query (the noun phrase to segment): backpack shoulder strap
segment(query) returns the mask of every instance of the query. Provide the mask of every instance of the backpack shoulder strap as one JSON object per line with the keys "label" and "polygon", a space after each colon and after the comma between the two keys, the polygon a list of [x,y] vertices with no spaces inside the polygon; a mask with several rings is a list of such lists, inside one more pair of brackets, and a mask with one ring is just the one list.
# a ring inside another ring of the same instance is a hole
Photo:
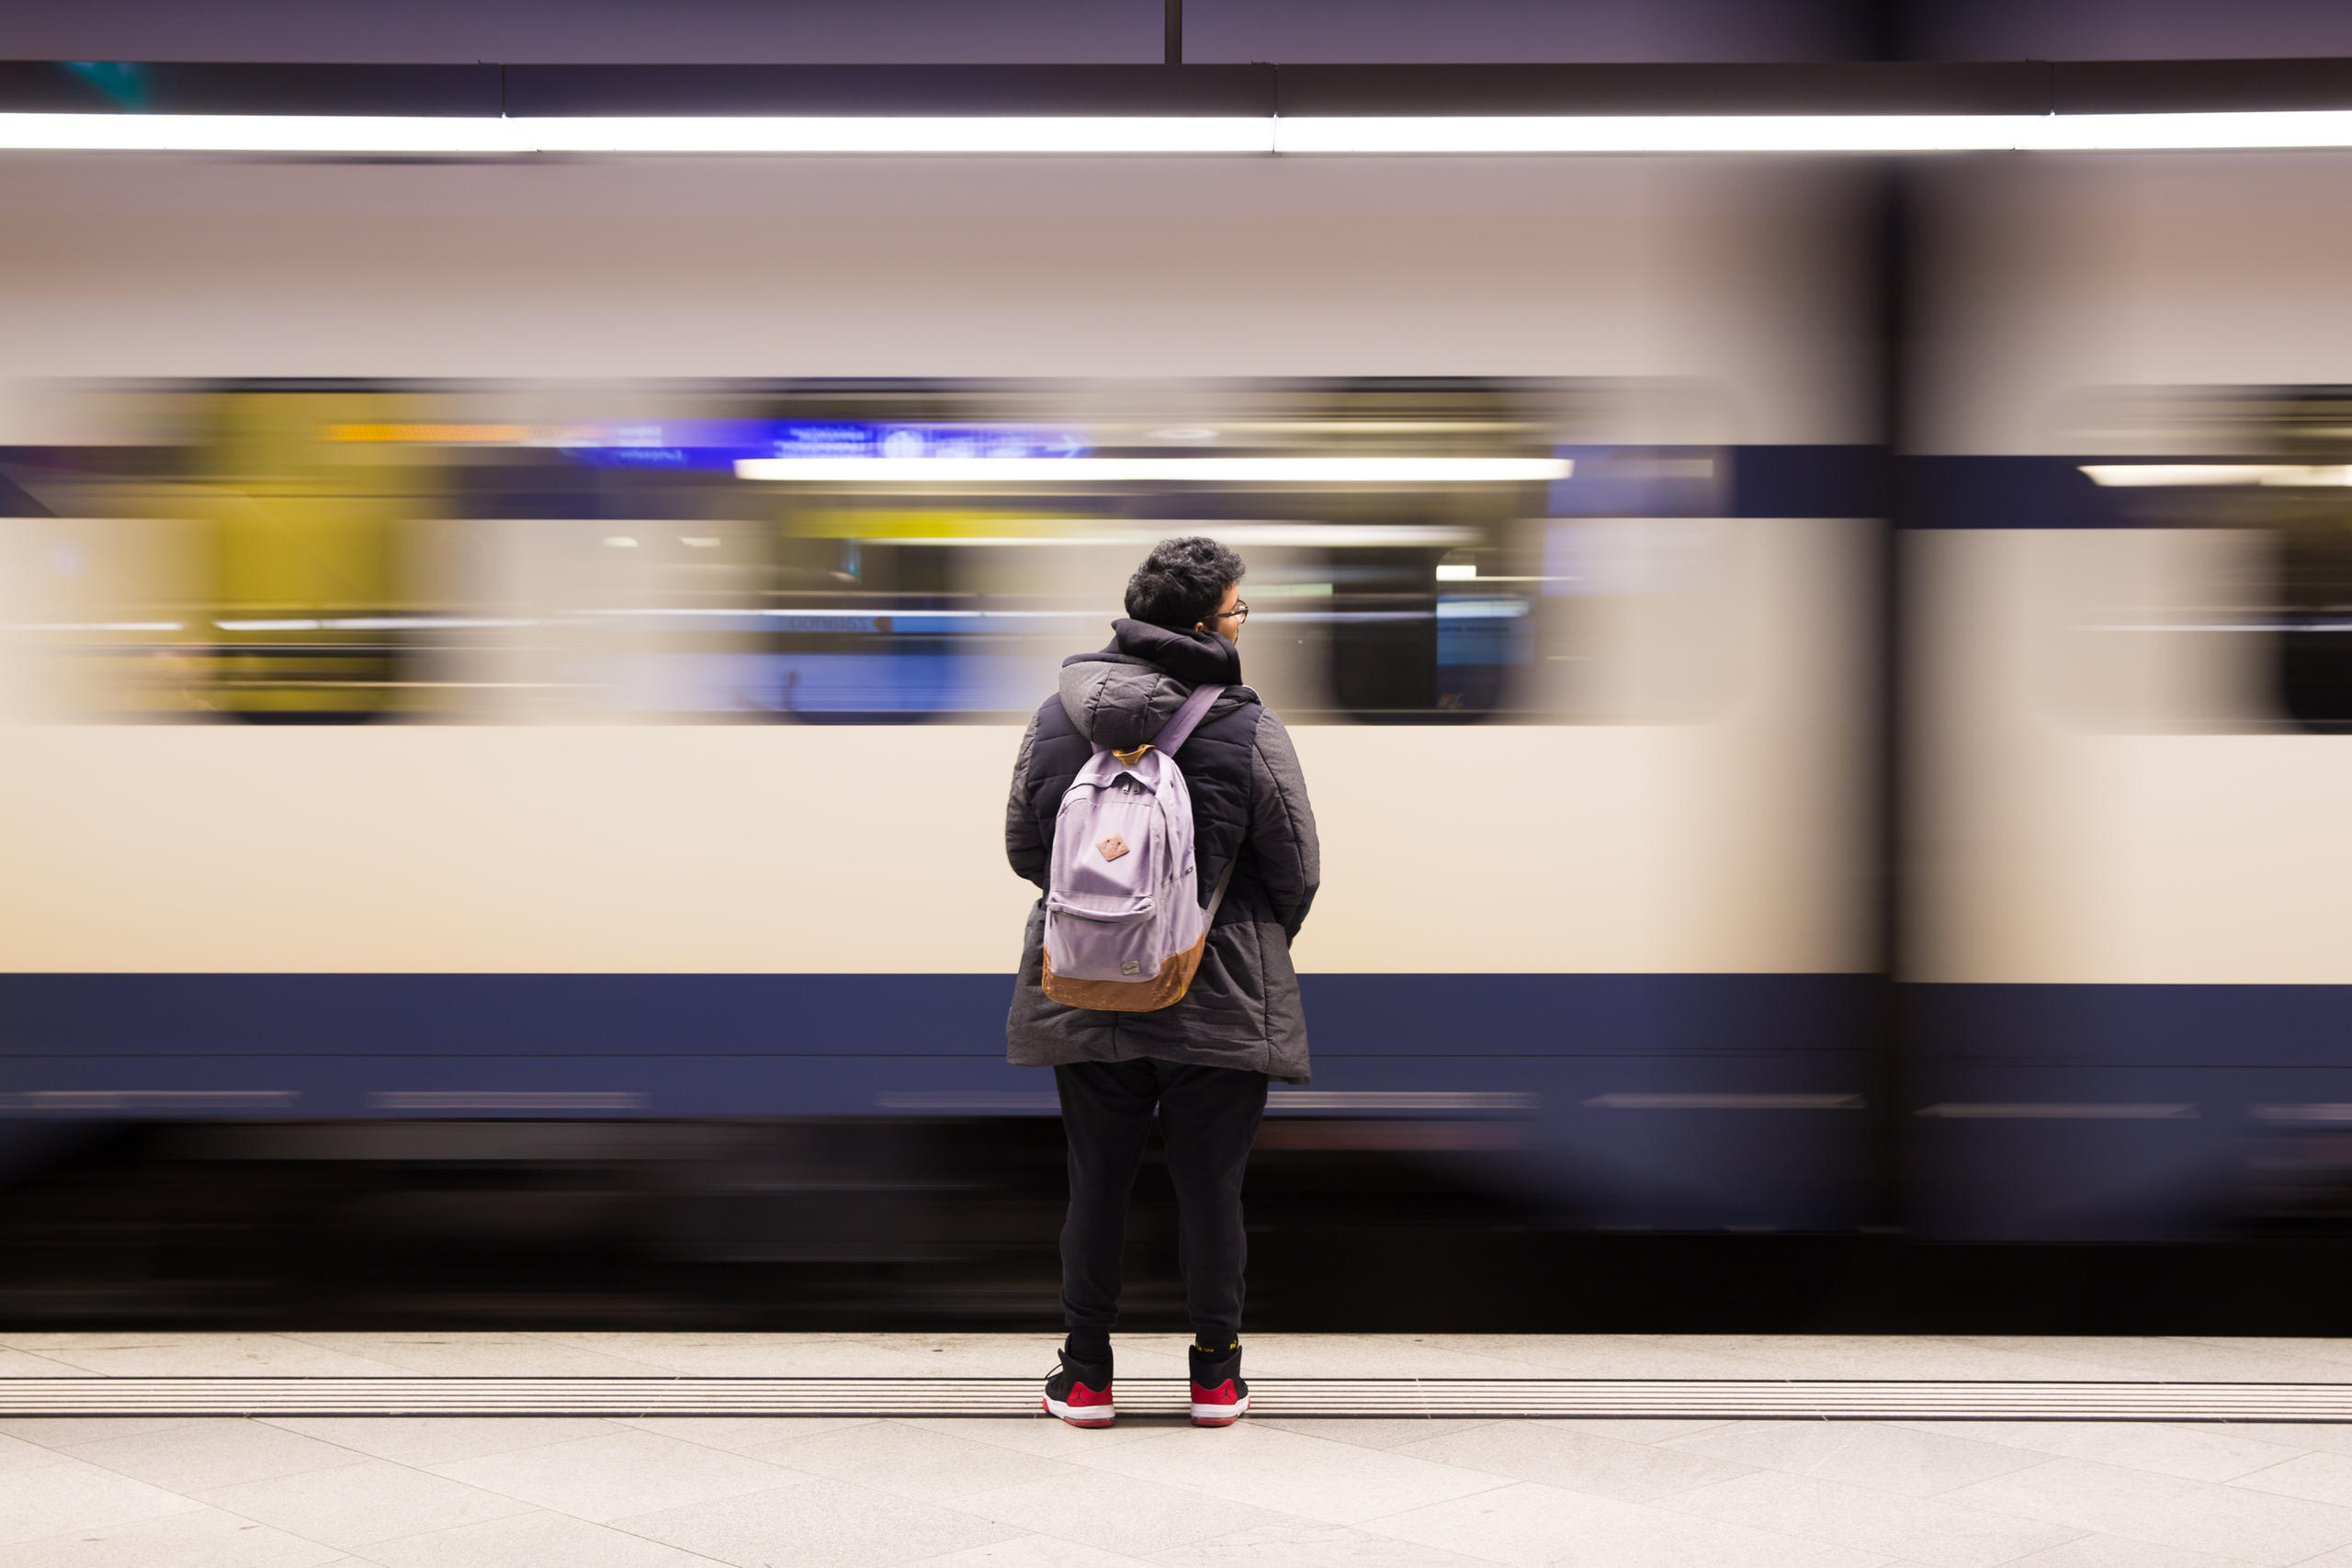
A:
{"label": "backpack shoulder strap", "polygon": [[[1150,744],[1170,756],[1188,738],[1217,698],[1228,688],[1223,684],[1205,684],[1195,688]],[[1213,926],[1238,863],[1238,855],[1227,862],[1205,906],[1204,931]]]}
{"label": "backpack shoulder strap", "polygon": [[1211,683],[1195,687],[1176,712],[1153,739],[1151,744],[1165,754],[1173,754],[1186,740],[1216,699],[1227,689],[1227,685]]}
{"label": "backpack shoulder strap", "polygon": [[1217,914],[1232,879],[1238,857],[1238,853],[1227,860],[1204,909],[1204,931],[1214,927]]}

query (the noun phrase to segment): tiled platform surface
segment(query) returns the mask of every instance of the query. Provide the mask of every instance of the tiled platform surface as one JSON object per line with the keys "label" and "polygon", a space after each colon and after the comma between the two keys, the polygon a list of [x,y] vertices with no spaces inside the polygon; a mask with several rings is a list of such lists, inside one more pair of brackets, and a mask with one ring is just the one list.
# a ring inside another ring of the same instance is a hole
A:
{"label": "tiled platform surface", "polygon": [[[168,1417],[0,1420],[0,1568],[78,1564],[174,1568],[641,1568],[1024,1564],[1037,1568],[1541,1564],[1599,1568],[1863,1568],[1892,1563],[1931,1568],[2205,1568],[2228,1562],[2352,1568],[2352,1425],[1257,1419],[1223,1432],[1152,1417],[1086,1433],[1041,1418],[288,1417],[255,1420]],[[1250,1371],[1273,1377],[1983,1378],[2005,1380],[2352,1381],[2352,1340],[1838,1338],[1262,1336],[1250,1340]],[[1043,1372],[1050,1343],[1002,1337],[411,1333],[370,1335],[0,1334],[0,1377],[1022,1376]],[[1122,1340],[1122,1376],[1182,1376],[1181,1339]]]}

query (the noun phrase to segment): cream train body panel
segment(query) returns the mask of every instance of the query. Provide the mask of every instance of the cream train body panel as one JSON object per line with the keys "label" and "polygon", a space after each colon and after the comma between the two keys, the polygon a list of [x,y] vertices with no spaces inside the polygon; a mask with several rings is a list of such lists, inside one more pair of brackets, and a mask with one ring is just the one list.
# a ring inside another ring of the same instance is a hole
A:
{"label": "cream train body panel", "polygon": [[0,161],[0,203],[11,215],[10,243],[0,254],[0,446],[59,438],[57,378],[292,377],[540,379],[746,377],[1183,378],[1360,376],[1633,378],[1692,383],[1708,428],[1633,433],[1643,441],[1834,442],[1871,438],[1850,259],[1840,245],[1857,186],[1837,171],[1754,161],[1398,161],[781,160],[585,161],[539,165],[289,164],[57,156]]}
{"label": "cream train body panel", "polygon": [[2337,737],[2296,732],[2277,719],[2258,638],[2220,631],[2140,632],[2140,626],[2193,626],[2199,592],[2258,568],[2260,541],[2246,535],[2189,531],[1978,530],[1928,535],[1920,539],[1922,686],[1913,693],[1922,725],[1916,979],[1956,983],[2330,985],[2352,982],[2342,889],[2352,883],[2352,836],[2343,827],[2344,801],[2352,798],[2352,749]]}
{"label": "cream train body panel", "polygon": [[[625,725],[272,727],[21,724],[0,729],[0,873],[17,891],[0,914],[0,965],[18,971],[852,973],[1010,972],[1030,891],[1001,857],[1002,795],[1020,731],[998,726]],[[1858,569],[1854,525],[1727,519],[1702,705],[1671,722],[1428,728],[1308,724],[1294,731],[1322,828],[1327,890],[1295,953],[1304,971],[1831,973],[1868,964],[1860,850],[1849,833],[1862,779],[1851,696],[1860,677],[1847,577]]]}

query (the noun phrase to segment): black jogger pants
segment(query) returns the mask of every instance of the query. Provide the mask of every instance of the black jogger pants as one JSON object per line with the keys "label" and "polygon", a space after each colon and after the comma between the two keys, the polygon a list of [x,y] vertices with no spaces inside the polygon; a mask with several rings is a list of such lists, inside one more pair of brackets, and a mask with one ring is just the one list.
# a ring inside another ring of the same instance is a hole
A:
{"label": "black jogger pants", "polygon": [[1059,1066],[1055,1070],[1069,1152],[1069,1207],[1060,1239],[1066,1325],[1074,1330],[1106,1331],[1116,1322],[1125,1213],[1156,1107],[1179,1211],[1179,1255],[1193,1326],[1204,1343],[1222,1344],[1238,1337],[1244,1296],[1245,1236],[1241,1202],[1244,1168],[1265,1107],[1269,1080],[1263,1073],[1145,1060]]}

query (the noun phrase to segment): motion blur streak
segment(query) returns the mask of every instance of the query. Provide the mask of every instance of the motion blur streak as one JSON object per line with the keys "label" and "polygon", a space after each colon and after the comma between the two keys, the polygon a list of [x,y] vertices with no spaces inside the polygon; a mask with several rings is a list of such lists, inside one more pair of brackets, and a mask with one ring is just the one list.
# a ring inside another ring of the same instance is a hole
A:
{"label": "motion blur streak", "polygon": [[1566,479],[1573,472],[1572,461],[1548,458],[1418,457],[1407,457],[1144,459],[1140,458],[922,457],[786,457],[738,459],[735,468],[739,478],[769,481],[892,483],[1062,483],[1105,482],[1363,484],[1393,483],[1502,483]]}
{"label": "motion blur streak", "polygon": [[2288,487],[2352,487],[2352,465],[2219,464],[2087,464],[2081,470],[2100,486],[2126,488],[2256,485]]}

